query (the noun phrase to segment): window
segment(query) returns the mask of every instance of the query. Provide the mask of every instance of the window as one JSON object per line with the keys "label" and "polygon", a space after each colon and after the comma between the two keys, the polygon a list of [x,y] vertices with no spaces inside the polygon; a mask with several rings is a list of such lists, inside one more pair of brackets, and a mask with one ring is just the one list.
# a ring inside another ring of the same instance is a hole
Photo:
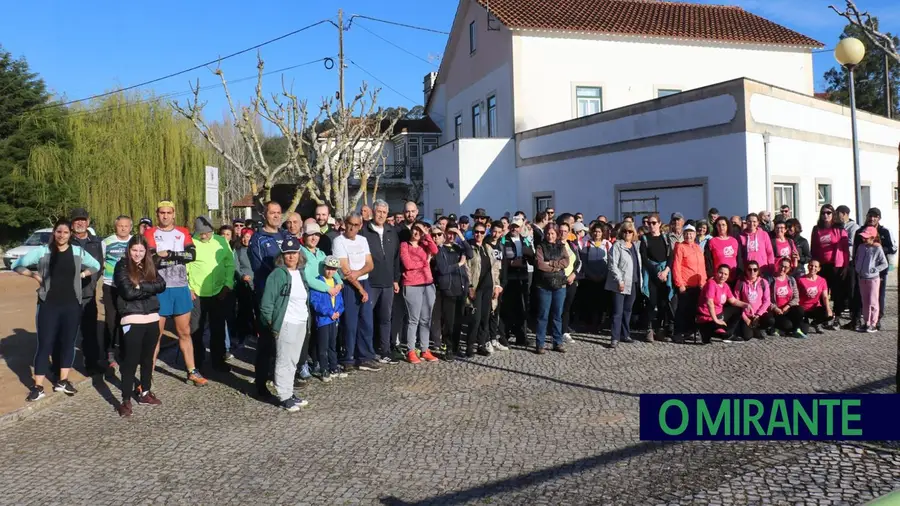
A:
{"label": "window", "polygon": [[898,197],[900,197],[900,192],[898,192],[898,185],[895,184],[893,187],[893,199],[892,197],[893,203],[893,207],[898,207]]}
{"label": "window", "polygon": [[410,144],[409,149],[409,158],[412,159],[418,159],[420,155],[419,149],[419,145],[417,144]]}
{"label": "window", "polygon": [[861,199],[860,206],[861,210],[860,214],[864,216],[867,211],[871,208],[871,186],[867,185],[860,186],[861,194]]}
{"label": "window", "polygon": [[796,184],[788,183],[774,183],[773,187],[774,195],[774,208],[779,209],[784,205],[788,206],[792,209],[797,209],[796,200]]}
{"label": "window", "polygon": [[429,137],[423,139],[423,153],[427,153],[437,148],[439,142],[437,138]]}
{"label": "window", "polygon": [[817,184],[817,204],[816,211],[821,208],[821,206],[832,203],[832,184]]}
{"label": "window", "polygon": [[534,197],[535,209],[536,213],[544,212],[549,208],[553,208],[553,197],[550,195],[540,195]]}
{"label": "window", "polygon": [[404,163],[405,157],[405,147],[403,142],[397,142],[394,147],[394,153],[395,163],[400,164]]}
{"label": "window", "polygon": [[578,86],[576,89],[577,111],[577,117],[581,117],[602,112],[602,89],[599,87],[586,87]]}
{"label": "window", "polygon": [[455,118],[455,139],[459,139],[462,137],[462,133],[463,121],[462,115],[457,115]]}
{"label": "window", "polygon": [[681,92],[681,90],[675,89],[658,89],[657,92],[657,98],[659,98],[667,96],[676,94]]}
{"label": "window", "polygon": [[472,127],[473,137],[481,137],[481,111],[480,104],[477,104],[472,107]]}
{"label": "window", "polygon": [[469,25],[469,33],[470,55],[476,51],[476,22],[472,21]]}
{"label": "window", "polygon": [[492,96],[488,98],[487,105],[487,119],[488,137],[497,137],[497,121],[496,100],[496,96]]}

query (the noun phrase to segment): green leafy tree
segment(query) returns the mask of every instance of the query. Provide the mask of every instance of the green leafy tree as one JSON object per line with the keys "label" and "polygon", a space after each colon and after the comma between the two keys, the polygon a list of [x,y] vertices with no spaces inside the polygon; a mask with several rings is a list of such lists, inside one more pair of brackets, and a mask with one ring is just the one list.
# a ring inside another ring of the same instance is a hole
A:
{"label": "green leafy tree", "polygon": [[[856,90],[856,102],[859,109],[875,114],[884,115],[886,110],[885,71],[885,59],[883,50],[875,46],[865,33],[863,28],[856,24],[848,24],[844,29],[839,39],[850,37],[858,38],[866,47],[865,57],[854,70],[854,82]],[[824,75],[827,86],[828,99],[836,103],[849,105],[849,72],[840,65],[827,71]],[[900,113],[898,98],[900,90],[900,62],[889,57],[890,82],[889,89],[891,96],[892,116],[897,118]],[[874,17],[867,21],[871,30],[878,31],[878,19]],[[887,32],[886,34],[896,45],[900,45],[900,39]]]}

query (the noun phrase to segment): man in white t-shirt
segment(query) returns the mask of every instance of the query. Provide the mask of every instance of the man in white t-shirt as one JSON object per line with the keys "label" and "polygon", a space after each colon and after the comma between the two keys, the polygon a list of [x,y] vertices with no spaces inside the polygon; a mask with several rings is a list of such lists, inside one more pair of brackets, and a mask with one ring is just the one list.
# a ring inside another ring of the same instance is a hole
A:
{"label": "man in white t-shirt", "polygon": [[366,371],[377,371],[382,368],[376,363],[373,345],[373,306],[369,299],[368,292],[370,288],[368,277],[374,266],[368,240],[359,233],[363,223],[362,216],[358,213],[352,213],[344,219],[345,232],[333,240],[333,255],[339,259],[344,283],[343,295],[345,311],[341,318],[341,327],[344,338],[345,352],[342,362],[346,368],[354,367]]}

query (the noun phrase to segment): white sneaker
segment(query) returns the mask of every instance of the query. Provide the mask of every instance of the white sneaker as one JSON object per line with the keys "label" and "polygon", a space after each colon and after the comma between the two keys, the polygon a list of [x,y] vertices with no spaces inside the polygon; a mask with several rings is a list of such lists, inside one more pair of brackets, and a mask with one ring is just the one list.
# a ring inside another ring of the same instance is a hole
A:
{"label": "white sneaker", "polygon": [[485,349],[488,354],[492,354],[494,352],[494,348],[492,344],[492,342],[488,342],[485,347]]}
{"label": "white sneaker", "polygon": [[495,351],[509,351],[508,347],[503,345],[498,341],[500,340],[495,340],[491,343]]}
{"label": "white sneaker", "polygon": [[570,333],[564,333],[562,337],[564,342],[572,342],[572,337]]}

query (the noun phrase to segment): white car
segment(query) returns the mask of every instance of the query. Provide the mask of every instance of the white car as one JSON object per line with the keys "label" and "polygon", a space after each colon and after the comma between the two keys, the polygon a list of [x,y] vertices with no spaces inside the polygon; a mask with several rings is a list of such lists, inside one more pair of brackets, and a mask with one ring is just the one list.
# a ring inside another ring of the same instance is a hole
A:
{"label": "white car", "polygon": [[[11,269],[13,263],[19,258],[25,255],[32,250],[43,245],[48,244],[53,233],[53,228],[45,228],[34,231],[23,244],[4,253],[3,262],[6,269]],[[95,235],[94,229],[89,228],[89,233]]]}

